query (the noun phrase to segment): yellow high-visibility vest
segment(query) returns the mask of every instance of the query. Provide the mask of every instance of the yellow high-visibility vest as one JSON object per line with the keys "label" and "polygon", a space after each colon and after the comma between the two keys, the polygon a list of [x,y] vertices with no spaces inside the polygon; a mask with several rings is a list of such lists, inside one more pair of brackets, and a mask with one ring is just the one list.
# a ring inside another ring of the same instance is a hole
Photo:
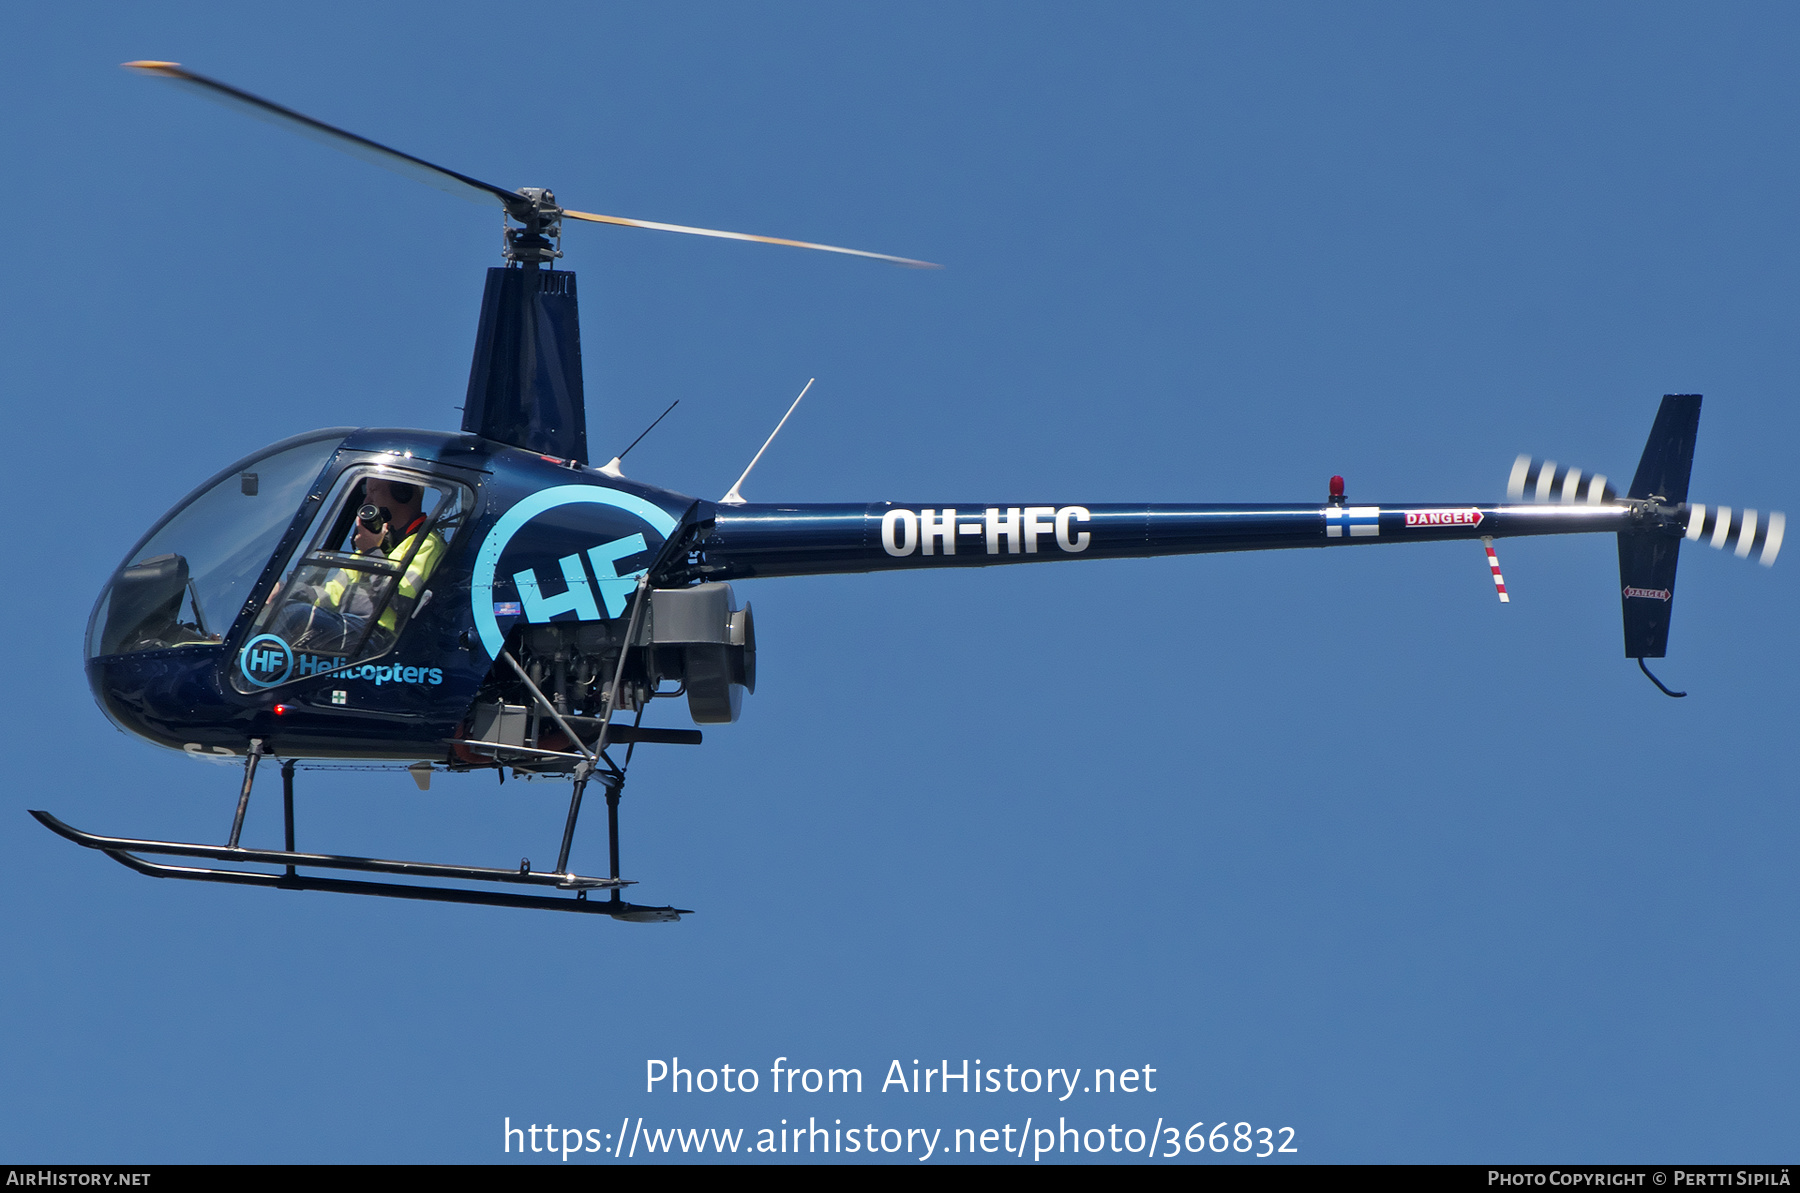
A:
{"label": "yellow high-visibility vest", "polygon": [[[391,632],[396,629],[399,619],[398,601],[406,600],[408,609],[414,603],[440,560],[447,546],[441,535],[435,531],[425,537],[399,581],[398,589],[377,621],[380,627]],[[353,585],[368,582],[369,573],[356,573],[343,569],[333,569],[322,587],[327,598],[324,607],[333,610],[339,609]],[[409,535],[388,552],[374,552],[392,560],[404,559],[417,536]]]}
{"label": "yellow high-visibility vest", "polygon": [[[446,544],[440,534],[434,531],[424,539],[400,580],[398,590],[379,620],[381,627],[390,631],[395,629],[398,621],[396,603],[404,598],[408,610],[416,604],[419,595],[446,550]],[[405,559],[415,536],[410,536],[395,546],[391,558]]]}

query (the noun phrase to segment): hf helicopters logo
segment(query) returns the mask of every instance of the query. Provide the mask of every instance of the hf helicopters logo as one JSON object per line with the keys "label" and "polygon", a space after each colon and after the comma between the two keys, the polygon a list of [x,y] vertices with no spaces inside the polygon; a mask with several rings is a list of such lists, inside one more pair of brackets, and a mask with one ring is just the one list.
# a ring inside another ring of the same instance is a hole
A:
{"label": "hf helicopters logo", "polygon": [[320,658],[310,654],[295,655],[289,644],[277,635],[266,633],[251,638],[239,652],[239,672],[247,682],[259,688],[273,687],[297,676],[303,677],[328,671],[341,665],[345,660],[341,657]]}
{"label": "hf helicopters logo", "polygon": [[[532,521],[554,510],[581,504],[605,506],[625,514],[642,528],[558,557],[554,576],[541,578],[536,568],[528,567],[510,574],[519,596],[516,609],[508,605],[507,615],[523,615],[529,622],[547,622],[560,613],[573,612],[578,620],[600,620],[602,615],[594,596],[597,590],[607,618],[617,618],[647,567],[620,574],[616,568],[622,561],[647,555],[652,549],[647,532],[666,540],[675,530],[678,520],[655,504],[631,494],[596,486],[564,485],[533,493],[508,510],[487,534],[475,559],[471,588],[471,612],[480,638],[490,657],[498,658],[505,639],[496,611],[495,584],[503,555],[516,535]],[[546,596],[544,586],[559,584],[563,590]],[[605,521],[616,526],[620,519],[609,517]]]}
{"label": "hf helicopters logo", "polygon": [[339,670],[346,661],[342,656],[322,657],[308,653],[295,654],[290,645],[277,635],[265,633],[252,638],[239,652],[239,670],[245,681],[258,688],[274,687],[291,679],[332,673],[342,680],[368,680],[379,686],[389,683],[438,685],[443,681],[442,668],[370,663]]}

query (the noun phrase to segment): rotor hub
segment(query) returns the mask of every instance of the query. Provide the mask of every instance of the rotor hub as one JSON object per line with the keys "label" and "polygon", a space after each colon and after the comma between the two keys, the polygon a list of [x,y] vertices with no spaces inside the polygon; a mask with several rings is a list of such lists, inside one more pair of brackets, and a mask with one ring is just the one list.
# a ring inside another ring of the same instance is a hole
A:
{"label": "rotor hub", "polygon": [[505,204],[505,218],[522,226],[514,227],[509,223],[504,224],[503,258],[523,264],[548,264],[564,256],[560,247],[563,210],[556,204],[553,192],[546,188],[525,187],[515,192],[520,198]]}

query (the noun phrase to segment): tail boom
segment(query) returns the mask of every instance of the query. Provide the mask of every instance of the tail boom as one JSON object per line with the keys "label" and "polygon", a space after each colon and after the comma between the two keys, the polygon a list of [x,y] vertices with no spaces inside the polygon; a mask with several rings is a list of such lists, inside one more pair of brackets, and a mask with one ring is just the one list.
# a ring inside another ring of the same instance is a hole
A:
{"label": "tail boom", "polygon": [[1129,558],[1238,551],[1609,532],[1633,528],[1640,508],[1632,502],[1537,505],[1124,505],[1120,504],[987,506],[978,504],[930,506],[887,503],[824,505],[750,505],[718,510],[713,530],[701,546],[700,570],[717,577],[789,576],[940,567],[967,567],[1089,558]]}

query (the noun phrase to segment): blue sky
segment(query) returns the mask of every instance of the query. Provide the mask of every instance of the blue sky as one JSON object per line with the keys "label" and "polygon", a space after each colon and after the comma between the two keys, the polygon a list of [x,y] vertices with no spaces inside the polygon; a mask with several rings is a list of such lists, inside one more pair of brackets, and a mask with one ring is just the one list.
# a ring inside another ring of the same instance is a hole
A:
{"label": "blue sky", "polygon": [[[708,498],[723,493],[807,377],[816,388],[745,488],[751,499],[1048,502],[1321,500],[1333,472],[1366,501],[1496,500],[1521,450],[1628,478],[1663,392],[1705,393],[1693,497],[1742,507],[1794,508],[1800,276],[1800,18],[1783,6],[547,5],[517,17],[487,5],[63,5],[12,12],[0,127],[15,243],[0,306],[0,383],[11,419],[7,811],[0,818],[0,1150],[9,1161],[496,1161],[512,1124],[757,1128],[810,1117],[904,1128],[1192,1123],[1293,1127],[1303,1161],[1772,1161],[1793,1152],[1796,981],[1795,560],[1771,570],[1689,549],[1663,676],[1691,697],[1667,701],[1621,655],[1614,544],[1599,537],[1500,543],[1512,604],[1498,605],[1478,546],[1458,544],[754,583],[760,690],[701,750],[640,754],[625,801],[625,869],[641,899],[700,911],[669,927],[153,882],[51,837],[24,815],[37,806],[96,830],[212,841],[227,832],[236,776],[120,736],[95,709],[79,669],[92,597],[155,515],[236,456],[316,425],[456,426],[481,287],[500,240],[494,214],[116,69],[123,59],[169,58],[473,175],[601,212],[839,243],[944,262],[941,273],[609,228],[571,229],[568,264],[581,273],[590,437],[604,458],[677,397],[683,404],[630,458],[632,475]],[[303,847],[493,864],[554,849],[564,788],[462,776],[421,795],[402,773],[302,775]],[[1157,1093],[984,1098],[875,1092],[878,1075],[915,1059],[1045,1068],[1155,1067]],[[757,1095],[644,1093],[647,1059],[759,1069]],[[777,1057],[868,1074],[861,1097],[768,1093]],[[246,841],[279,839],[272,783],[253,804]],[[574,861],[604,866],[597,816]]]}

